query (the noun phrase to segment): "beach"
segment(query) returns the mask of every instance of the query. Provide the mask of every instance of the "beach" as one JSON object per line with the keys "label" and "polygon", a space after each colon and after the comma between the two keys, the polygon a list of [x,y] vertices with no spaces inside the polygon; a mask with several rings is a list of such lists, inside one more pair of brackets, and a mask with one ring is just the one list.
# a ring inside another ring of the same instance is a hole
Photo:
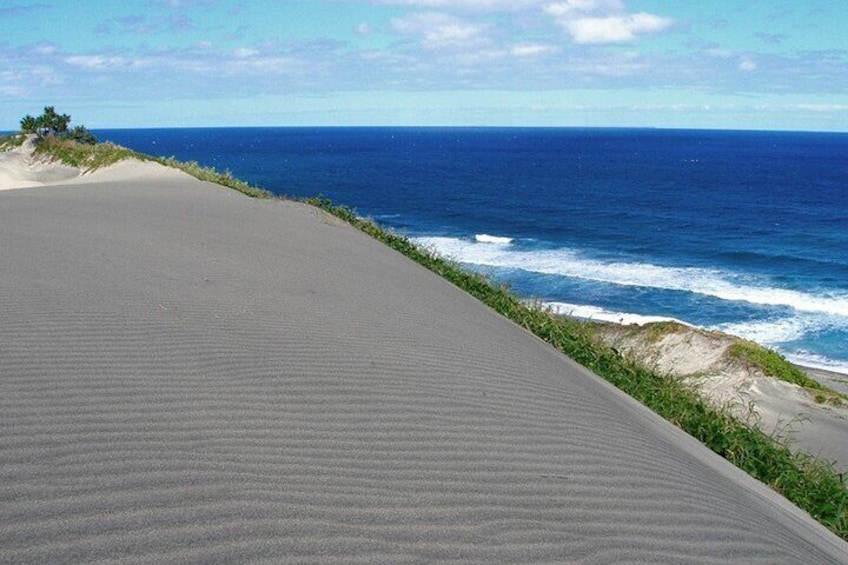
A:
{"label": "beach", "polygon": [[0,562],[180,562],[333,563],[496,562],[839,563],[848,561],[848,545],[782,498],[604,381],[442,279],[323,211],[291,201],[257,200],[152,163],[126,162],[102,171],[49,185],[0,192],[0,305],[5,321],[0,327]]}

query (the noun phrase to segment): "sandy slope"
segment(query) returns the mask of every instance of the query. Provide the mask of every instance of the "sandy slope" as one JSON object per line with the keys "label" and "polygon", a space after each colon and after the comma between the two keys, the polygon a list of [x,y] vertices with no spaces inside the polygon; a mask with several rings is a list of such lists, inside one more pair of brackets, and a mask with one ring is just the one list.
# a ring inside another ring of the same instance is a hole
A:
{"label": "sandy slope", "polygon": [[60,183],[79,176],[80,170],[53,162],[48,162],[37,159],[33,154],[35,138],[31,135],[22,146],[10,151],[0,151],[0,190],[5,190],[38,186]]}
{"label": "sandy slope", "polygon": [[848,546],[781,498],[618,391],[439,278],[320,211],[298,204],[256,200],[155,167],[134,177],[132,165],[67,185],[0,192],[0,563],[231,563],[626,562],[667,563],[848,563]]}

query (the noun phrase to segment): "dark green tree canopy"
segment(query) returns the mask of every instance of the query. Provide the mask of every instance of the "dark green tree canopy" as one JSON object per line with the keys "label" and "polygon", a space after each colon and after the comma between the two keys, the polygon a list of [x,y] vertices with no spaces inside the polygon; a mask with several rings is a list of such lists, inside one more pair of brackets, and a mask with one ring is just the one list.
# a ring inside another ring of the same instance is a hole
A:
{"label": "dark green tree canopy", "polygon": [[69,125],[71,121],[71,116],[66,114],[58,114],[53,106],[47,106],[41,115],[37,117],[27,115],[22,118],[20,124],[22,133],[32,133],[36,134],[41,138],[51,135],[57,137],[65,139],[70,139],[80,143],[91,144],[97,143],[96,138],[83,126],[77,126],[69,130]]}
{"label": "dark green tree canopy", "polygon": [[20,121],[21,127],[21,131],[24,133],[37,133],[38,125],[38,120],[31,115],[27,115]]}

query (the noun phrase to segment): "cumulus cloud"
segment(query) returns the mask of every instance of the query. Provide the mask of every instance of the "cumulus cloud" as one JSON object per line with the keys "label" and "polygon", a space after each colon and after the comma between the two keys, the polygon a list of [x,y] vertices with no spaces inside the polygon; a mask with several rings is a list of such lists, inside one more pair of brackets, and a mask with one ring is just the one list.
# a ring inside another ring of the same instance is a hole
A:
{"label": "cumulus cloud", "polygon": [[570,36],[573,42],[580,44],[601,44],[627,42],[632,42],[642,35],[659,33],[671,27],[673,19],[644,12],[628,13],[622,0],[566,0],[547,4],[543,10],[554,19]]}
{"label": "cumulus cloud", "polygon": [[422,13],[416,13],[392,20],[392,28],[399,33],[419,36],[424,46],[428,48],[459,47],[485,41],[485,31],[489,28],[489,24],[472,23],[451,15],[437,12],[426,12]]}
{"label": "cumulus cloud", "polygon": [[564,24],[574,41],[581,44],[600,43],[628,42],[636,39],[638,35],[654,33],[664,30],[672,24],[670,19],[644,13],[637,13],[632,15],[622,16],[611,16],[599,18],[590,17],[575,19]]}

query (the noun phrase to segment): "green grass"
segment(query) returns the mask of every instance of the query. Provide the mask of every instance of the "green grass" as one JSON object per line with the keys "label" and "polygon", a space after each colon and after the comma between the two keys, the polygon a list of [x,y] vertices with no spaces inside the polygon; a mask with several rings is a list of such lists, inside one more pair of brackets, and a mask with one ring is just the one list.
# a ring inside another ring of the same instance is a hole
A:
{"label": "green grass", "polygon": [[[675,379],[657,374],[624,358],[596,339],[591,325],[552,315],[541,308],[529,305],[504,287],[495,285],[483,276],[466,270],[357,215],[348,208],[334,205],[326,199],[315,198],[304,200],[342,219],[450,281],[506,317],[530,331],[576,361],[590,369],[703,443],[708,447],[751,475],[776,490],[844,539],[848,540],[848,487],[832,465],[803,454],[795,454],[785,444],[734,418],[727,412],[709,406],[693,391]],[[674,326],[663,326],[660,333],[671,331]]]}
{"label": "green grass", "polygon": [[14,134],[12,135],[0,136],[0,151],[6,151],[13,150],[18,147],[22,146],[26,138],[26,136],[22,134]]}
{"label": "green grass", "polygon": [[808,376],[778,353],[749,341],[739,340],[727,350],[730,356],[749,366],[759,368],[765,375],[794,384],[801,386],[811,392],[819,403],[827,402],[834,404],[841,404],[845,396],[825,386]]}
{"label": "green grass", "polygon": [[807,388],[825,390],[824,386],[809,377],[779,354],[750,341],[739,340],[730,347],[728,354],[748,365],[759,367],[766,375]]}
{"label": "green grass", "polygon": [[658,343],[664,338],[669,335],[688,330],[688,328],[682,324],[672,321],[660,321],[647,324],[643,328],[635,327],[634,331],[645,331],[645,338],[648,343]]}
{"label": "green grass", "polygon": [[231,188],[252,197],[265,199],[274,197],[272,193],[266,190],[251,185],[232,176],[230,171],[219,172],[213,168],[209,167],[204,167],[195,162],[185,162],[179,161],[172,157],[164,158],[158,157],[152,159],[163,165],[178,169],[200,180],[214,183]]}
{"label": "green grass", "polygon": [[85,172],[91,172],[97,169],[111,165],[123,160],[133,158],[148,160],[146,156],[121,146],[110,143],[101,143],[93,145],[81,144],[72,140],[62,139],[51,136],[47,136],[36,145],[35,154],[44,158],[57,160],[66,165],[77,168]]}

